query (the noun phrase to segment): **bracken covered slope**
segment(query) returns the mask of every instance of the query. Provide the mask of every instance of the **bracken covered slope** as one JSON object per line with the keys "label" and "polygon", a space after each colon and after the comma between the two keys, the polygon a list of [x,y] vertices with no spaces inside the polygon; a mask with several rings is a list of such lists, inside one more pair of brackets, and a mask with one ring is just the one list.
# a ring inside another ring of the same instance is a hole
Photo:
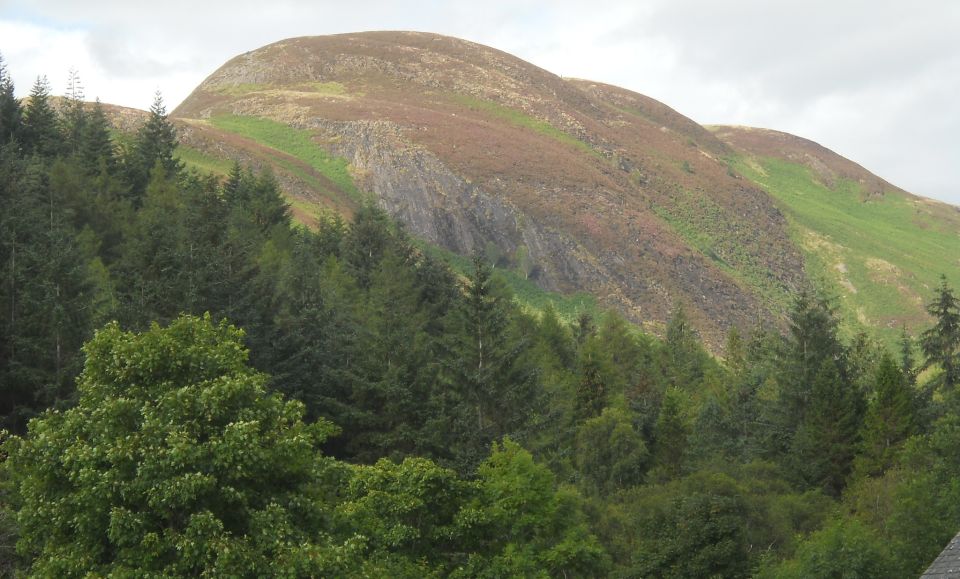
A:
{"label": "bracken covered slope", "polygon": [[[284,40],[235,57],[212,74],[172,114],[182,128],[184,145],[201,165],[232,157],[274,168],[304,221],[309,219],[309,207],[321,204],[348,215],[368,193],[420,238],[464,255],[478,248],[501,258],[501,266],[519,269],[546,289],[564,292],[586,291],[654,330],[661,327],[675,303],[682,303],[710,344],[719,345],[728,326],[750,327],[759,319],[780,320],[792,292],[808,284],[809,248],[799,239],[791,208],[751,169],[763,159],[804,153],[789,143],[768,152],[756,150],[751,133],[731,129],[712,132],[653,99],[617,87],[560,77],[500,51],[455,38],[414,32],[375,32]],[[821,167],[809,159],[790,160],[813,168],[824,183],[860,178],[831,157]],[[865,190],[884,192],[892,187],[871,175]]]}

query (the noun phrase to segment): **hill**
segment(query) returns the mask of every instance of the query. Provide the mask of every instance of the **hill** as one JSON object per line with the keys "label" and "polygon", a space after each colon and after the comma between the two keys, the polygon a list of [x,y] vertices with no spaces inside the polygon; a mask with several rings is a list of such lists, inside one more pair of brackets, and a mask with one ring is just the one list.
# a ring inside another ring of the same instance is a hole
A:
{"label": "hill", "polygon": [[[483,249],[499,264],[553,292],[588,292],[657,332],[676,303],[682,303],[709,342],[718,346],[730,325],[746,329],[761,319],[780,321],[793,293],[824,277],[843,294],[845,308],[856,323],[884,327],[921,320],[924,291],[951,263],[934,247],[922,263],[884,253],[868,266],[866,252],[833,259],[837,233],[868,232],[898,247],[901,229],[943,244],[960,229],[930,202],[905,193],[848,161],[806,141],[778,133],[728,128],[707,129],[651,98],[610,85],[560,77],[501,51],[454,38],[414,32],[373,32],[286,40],[237,56],[215,71],[171,114],[182,127],[185,159],[210,168],[230,157],[274,168],[304,222],[318,205],[349,215],[368,193],[419,238],[457,254]],[[849,198],[879,210],[842,225]],[[791,195],[795,184],[816,189],[831,202],[811,207],[815,195]],[[906,206],[928,209],[921,220],[905,210]],[[881,209],[894,202],[908,204],[893,212]],[[904,282],[905,291],[889,286],[893,277]]]}
{"label": "hill", "polygon": [[734,164],[738,171],[771,194],[788,217],[794,240],[804,253],[806,273],[837,296],[850,328],[865,327],[881,329],[887,337],[904,327],[912,329],[928,324],[923,306],[930,296],[940,274],[946,274],[954,286],[959,282],[956,257],[960,252],[960,208],[911,194],[874,175],[862,167],[811,141],[776,131],[739,127],[711,127],[715,134],[737,152]]}

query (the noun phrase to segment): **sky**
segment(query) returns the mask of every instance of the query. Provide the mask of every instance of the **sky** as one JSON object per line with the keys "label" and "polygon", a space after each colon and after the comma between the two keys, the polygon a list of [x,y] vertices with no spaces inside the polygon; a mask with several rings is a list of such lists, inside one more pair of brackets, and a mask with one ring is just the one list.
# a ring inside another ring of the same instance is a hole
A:
{"label": "sky", "polygon": [[232,56],[288,37],[374,30],[417,30],[455,36],[501,49],[557,74],[615,84],[658,99],[701,124],[737,124],[783,130],[818,142],[910,192],[960,205],[960,2],[953,0],[896,1],[888,0],[633,0],[621,1],[443,0],[416,2],[377,0],[169,0],[165,2],[69,0],[0,0],[0,50],[19,95],[26,95],[39,74],[47,74],[54,94],[65,94],[70,69],[77,70],[88,99],[147,109],[159,89],[171,111],[195,86]]}

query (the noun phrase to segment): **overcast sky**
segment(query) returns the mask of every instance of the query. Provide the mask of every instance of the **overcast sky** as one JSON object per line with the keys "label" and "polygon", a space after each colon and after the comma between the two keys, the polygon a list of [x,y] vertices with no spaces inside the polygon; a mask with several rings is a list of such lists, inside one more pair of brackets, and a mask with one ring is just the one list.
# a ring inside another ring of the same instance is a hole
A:
{"label": "overcast sky", "polygon": [[702,124],[739,124],[779,129],[815,140],[911,192],[960,204],[960,2],[951,0],[899,1],[877,0],[723,0],[532,1],[508,0],[403,2],[382,0],[211,0],[169,0],[165,2],[49,0],[0,0],[0,50],[21,96],[27,93],[38,74],[47,74],[55,94],[63,94],[71,67],[79,71],[88,98],[100,97],[102,101],[147,109],[155,90],[161,89],[171,111],[197,84],[232,56],[287,37],[371,30],[422,30],[465,38],[507,51],[557,74],[612,83],[652,96]]}

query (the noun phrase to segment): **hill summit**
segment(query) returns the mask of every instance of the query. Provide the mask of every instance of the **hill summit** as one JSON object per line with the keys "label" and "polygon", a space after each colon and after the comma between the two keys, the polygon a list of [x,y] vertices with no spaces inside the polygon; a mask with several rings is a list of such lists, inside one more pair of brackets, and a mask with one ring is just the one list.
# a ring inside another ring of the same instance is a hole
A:
{"label": "hill summit", "polygon": [[[514,269],[546,289],[565,293],[585,291],[656,331],[680,303],[710,343],[719,344],[729,326],[746,328],[761,320],[780,320],[794,292],[810,285],[811,276],[836,291],[855,324],[878,327],[921,321],[924,314],[917,300],[949,259],[934,256],[920,265],[891,255],[860,255],[870,235],[886,236],[890,227],[912,232],[917,228],[957,237],[958,219],[942,217],[932,203],[907,194],[855,164],[815,144],[782,133],[730,127],[705,128],[662,103],[628,90],[592,81],[563,78],[503,52],[456,38],[416,32],[372,32],[287,39],[234,57],[207,78],[171,115],[182,124],[184,146],[204,157],[237,158],[274,168],[304,221],[317,203],[349,215],[368,193],[419,238],[459,254],[482,250],[500,267]],[[840,212],[870,204],[874,212],[859,245],[851,249],[805,212],[804,200],[788,199],[780,178],[783,170],[824,195],[823,203]],[[902,287],[891,297],[876,297],[874,289],[889,285],[892,275]],[[916,213],[890,213],[884,203],[908,204]],[[868,302],[844,301],[853,290]],[[882,300],[885,314],[874,313]]]}

